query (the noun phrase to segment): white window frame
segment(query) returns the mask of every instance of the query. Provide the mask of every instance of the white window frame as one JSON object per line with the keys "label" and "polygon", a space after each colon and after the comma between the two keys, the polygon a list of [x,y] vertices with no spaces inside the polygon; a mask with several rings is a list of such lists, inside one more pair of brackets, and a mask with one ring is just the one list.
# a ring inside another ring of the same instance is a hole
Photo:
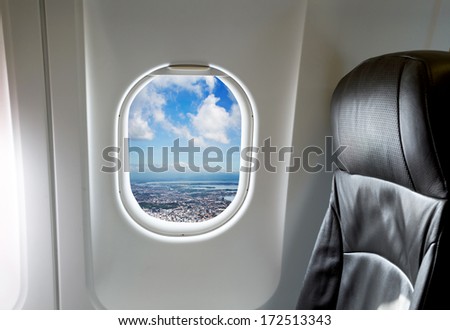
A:
{"label": "white window frame", "polygon": [[[125,155],[123,151],[128,150],[124,144],[128,137],[128,124],[130,107],[137,94],[153,79],[162,75],[185,75],[214,76],[219,78],[233,94],[239,106],[241,115],[241,141],[240,150],[252,146],[254,123],[254,117],[250,98],[239,82],[229,74],[220,69],[210,66],[186,65],[169,65],[157,69],[144,76],[131,86],[121,103],[118,118],[118,145],[121,151],[122,160]],[[248,193],[251,175],[250,171],[240,171],[237,192],[233,200],[223,212],[211,219],[194,223],[172,222],[154,217],[146,213],[137,202],[131,190],[130,173],[124,170],[123,165],[117,173],[120,198],[125,209],[131,218],[143,227],[155,233],[168,236],[192,236],[210,232],[232,219],[240,209]],[[240,156],[240,167],[250,168],[252,163],[244,161]]]}

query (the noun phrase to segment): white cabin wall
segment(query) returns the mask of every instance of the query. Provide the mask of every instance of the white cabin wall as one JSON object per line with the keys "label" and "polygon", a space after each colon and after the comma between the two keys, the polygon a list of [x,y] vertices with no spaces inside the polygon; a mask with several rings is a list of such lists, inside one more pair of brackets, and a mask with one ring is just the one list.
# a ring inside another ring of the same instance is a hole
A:
{"label": "white cabin wall", "polygon": [[271,137],[273,145],[284,146],[291,144],[293,121],[305,2],[286,0],[274,2],[246,1],[136,1],[84,1],[84,18],[86,61],[88,143],[89,151],[90,229],[89,235],[91,260],[88,269],[91,295],[97,300],[93,305],[98,308],[259,308],[271,297],[279,282],[288,176],[283,172],[269,174],[261,170],[252,174],[250,191],[245,203],[232,220],[213,232],[195,237],[163,237],[140,228],[121,207],[113,174],[100,173],[102,148],[115,144],[116,117],[121,98],[133,82],[151,69],[166,63],[214,64],[236,75],[248,89],[255,105],[255,146],[261,146],[264,138]]}
{"label": "white cabin wall", "polygon": [[450,1],[444,0],[434,0],[434,7],[432,23],[429,29],[429,33],[430,37],[426,46],[435,49],[446,50],[450,51],[450,36],[449,29],[450,7]]}
{"label": "white cabin wall", "polygon": [[[329,106],[332,93],[339,79],[362,61],[368,58],[390,52],[421,49],[449,50],[450,44],[450,0],[427,1],[419,0],[384,0],[378,1],[362,0],[310,0],[308,4],[302,50],[295,121],[294,125],[293,146],[298,153],[309,145],[316,145],[323,148],[325,135],[330,135],[330,125]],[[331,174],[322,172],[315,174],[308,174],[302,172],[290,175],[287,206],[283,261],[283,269],[279,289],[264,308],[290,309],[295,307],[314,242],[327,207],[331,188]]]}
{"label": "white cabin wall", "polygon": [[50,80],[49,87],[51,91],[51,112],[53,127],[55,161],[54,159],[55,183],[58,200],[55,212],[58,224],[57,231],[58,268],[59,280],[59,301],[61,309],[84,309],[92,307],[87,286],[88,278],[86,253],[89,242],[86,237],[89,226],[89,212],[88,208],[89,190],[87,184],[87,142],[85,82],[82,7],[81,1],[45,0],[45,17],[47,29],[49,69]]}
{"label": "white cabin wall", "polygon": [[52,162],[52,138],[50,132],[44,59],[39,2],[31,0],[21,1],[2,0],[0,3],[5,43],[8,84],[15,152],[17,156],[17,187],[20,198],[18,202],[18,218],[9,220],[19,222],[21,256],[20,277],[21,285],[19,298],[13,307],[20,309],[58,309],[57,287],[58,283],[55,258],[57,252],[54,248],[56,226],[53,215],[54,204]]}
{"label": "white cabin wall", "polygon": [[24,295],[24,283],[22,274],[23,260],[23,249],[21,245],[21,222],[19,201],[21,196],[19,194],[20,188],[17,166],[18,165],[16,147],[18,144],[14,142],[14,135],[10,100],[9,93],[9,86],[7,72],[6,57],[2,24],[2,17],[0,11],[0,148],[3,156],[0,162],[0,263],[2,270],[0,273],[0,309],[11,309],[21,304],[21,299]]}

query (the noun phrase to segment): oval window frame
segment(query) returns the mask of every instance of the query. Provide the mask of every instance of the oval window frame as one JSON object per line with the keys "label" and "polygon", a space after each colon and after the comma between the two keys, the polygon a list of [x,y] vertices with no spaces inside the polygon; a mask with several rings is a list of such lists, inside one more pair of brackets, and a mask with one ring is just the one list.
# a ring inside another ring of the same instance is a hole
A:
{"label": "oval window frame", "polygon": [[[241,138],[240,153],[244,149],[252,146],[254,130],[254,114],[251,99],[241,83],[229,73],[215,67],[194,65],[168,65],[151,71],[143,76],[129,88],[120,104],[118,119],[118,145],[122,146],[122,150],[128,150],[124,144],[128,137],[128,123],[130,106],[139,92],[153,79],[162,75],[185,75],[214,76],[221,80],[231,92],[238,103],[241,115]],[[137,223],[144,228],[154,233],[167,236],[191,236],[198,235],[213,231],[231,220],[239,210],[247,197],[250,184],[251,170],[240,171],[237,191],[233,200],[223,212],[213,218],[204,221],[187,223],[181,222],[171,222],[149,215],[140,207],[131,190],[130,174],[123,165],[118,172],[118,183],[120,199],[128,215]],[[240,156],[240,170],[243,166],[247,169],[251,169],[251,162],[245,161]],[[124,152],[120,152],[122,158],[125,156]]]}

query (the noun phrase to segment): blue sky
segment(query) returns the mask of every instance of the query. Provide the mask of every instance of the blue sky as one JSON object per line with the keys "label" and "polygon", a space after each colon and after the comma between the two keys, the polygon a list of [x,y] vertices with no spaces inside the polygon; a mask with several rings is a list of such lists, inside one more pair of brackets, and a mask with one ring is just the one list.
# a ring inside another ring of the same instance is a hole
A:
{"label": "blue sky", "polygon": [[[129,114],[128,129],[129,147],[137,146],[144,150],[147,161],[147,147],[153,147],[154,163],[158,167],[161,163],[162,147],[166,146],[170,148],[173,144],[175,139],[180,139],[180,146],[187,146],[190,139],[194,139],[196,147],[200,147],[202,152],[205,147],[213,146],[221,149],[225,158],[227,149],[236,146],[240,147],[241,133],[241,116],[239,107],[232,93],[219,78],[212,76],[167,76],[158,76],[149,82],[137,95],[131,104]],[[137,153],[131,153],[130,157],[131,171],[135,168],[138,163]],[[236,152],[233,156],[233,172],[239,171],[239,156]],[[196,154],[195,165],[201,167],[203,163],[202,153]],[[187,163],[187,155],[182,152],[179,163]],[[225,168],[225,162],[210,163],[211,167],[217,165]],[[169,148],[169,166],[173,165],[173,159]]]}

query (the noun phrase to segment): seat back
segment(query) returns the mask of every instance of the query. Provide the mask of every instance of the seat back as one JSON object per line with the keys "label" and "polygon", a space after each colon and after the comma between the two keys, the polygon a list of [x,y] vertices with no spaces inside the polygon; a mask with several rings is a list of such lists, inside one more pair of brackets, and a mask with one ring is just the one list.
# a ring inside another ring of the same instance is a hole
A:
{"label": "seat back", "polygon": [[298,309],[445,309],[450,308],[450,272],[446,264],[450,255],[449,218],[448,208],[450,164],[449,157],[449,132],[446,114],[450,113],[450,53],[437,51],[413,51],[385,55],[367,60],[351,71],[339,83],[332,97],[332,128],[335,147],[346,146],[334,175],[329,207],[316,242],[298,302]]}

